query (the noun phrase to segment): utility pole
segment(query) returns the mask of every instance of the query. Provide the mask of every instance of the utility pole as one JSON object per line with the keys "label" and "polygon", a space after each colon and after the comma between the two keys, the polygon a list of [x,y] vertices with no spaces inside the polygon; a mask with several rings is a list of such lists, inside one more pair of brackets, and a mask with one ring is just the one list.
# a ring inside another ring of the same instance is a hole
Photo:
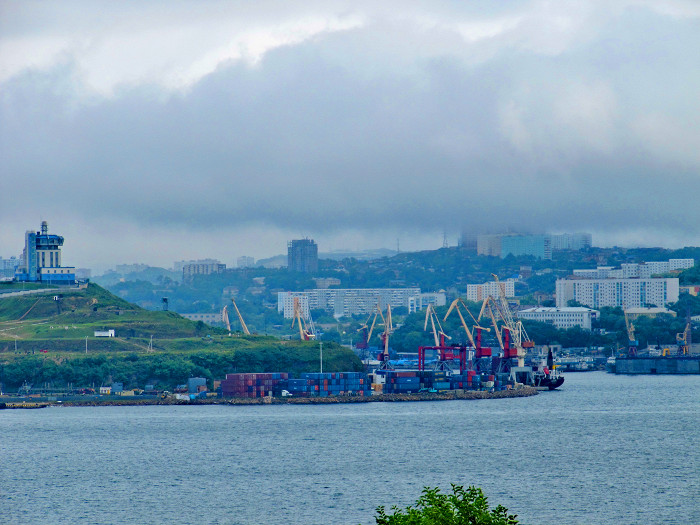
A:
{"label": "utility pole", "polygon": [[87,355],[88,351],[88,336],[86,336],[85,339],[85,352]]}
{"label": "utility pole", "polygon": [[321,341],[319,342],[320,348],[320,372],[323,373],[323,351],[322,353],[323,347],[323,342]]}

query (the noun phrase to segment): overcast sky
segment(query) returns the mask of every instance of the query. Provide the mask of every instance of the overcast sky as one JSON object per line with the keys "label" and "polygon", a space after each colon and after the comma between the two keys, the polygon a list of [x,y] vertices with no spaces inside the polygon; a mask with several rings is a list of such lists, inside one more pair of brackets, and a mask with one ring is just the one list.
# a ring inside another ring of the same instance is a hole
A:
{"label": "overcast sky", "polygon": [[63,263],[98,269],[128,261],[170,266],[174,260],[213,257],[231,265],[240,254],[264,257],[286,252],[286,240],[307,236],[315,238],[321,251],[401,246],[402,250],[438,248],[445,230],[453,246],[462,227],[475,231],[593,232],[595,245],[700,245],[700,6],[696,0],[480,1],[179,1],[0,1],[0,257],[20,254],[24,232],[47,220],[51,232],[66,236]]}

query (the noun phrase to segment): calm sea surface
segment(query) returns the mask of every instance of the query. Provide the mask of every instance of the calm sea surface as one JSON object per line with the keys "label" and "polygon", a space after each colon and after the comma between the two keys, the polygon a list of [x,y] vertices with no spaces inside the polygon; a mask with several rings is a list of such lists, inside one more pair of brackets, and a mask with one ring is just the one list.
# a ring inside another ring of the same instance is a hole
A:
{"label": "calm sea surface", "polygon": [[626,377],[597,373],[568,374],[562,390],[522,399],[317,406],[98,407],[0,411],[0,524],[371,524],[375,507],[413,504],[425,485],[449,489],[451,483],[481,486],[494,506],[500,502],[527,524],[700,524],[700,376],[650,376]]}

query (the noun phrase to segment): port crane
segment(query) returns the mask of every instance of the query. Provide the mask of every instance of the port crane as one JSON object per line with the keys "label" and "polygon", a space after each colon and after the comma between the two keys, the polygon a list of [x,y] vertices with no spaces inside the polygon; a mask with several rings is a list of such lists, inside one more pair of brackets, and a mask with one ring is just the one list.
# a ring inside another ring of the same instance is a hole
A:
{"label": "port crane", "polygon": [[[243,332],[247,335],[251,335],[249,330],[233,298],[231,298],[232,304],[235,310],[239,320]],[[223,310],[222,315],[223,320],[230,335],[231,335],[231,327],[229,318],[228,313],[228,305],[226,305]]]}
{"label": "port crane", "polygon": [[316,339],[316,334],[314,325],[310,315],[307,323],[304,319],[298,297],[294,297],[294,314],[292,324],[292,328],[294,328],[295,322],[298,326],[300,339],[307,341]]}
{"label": "port crane", "polygon": [[448,372],[452,372],[451,362],[458,359],[460,363],[460,373],[466,369],[467,361],[466,350],[466,345],[446,345],[446,339],[452,339],[444,331],[433,306],[429,304],[426,310],[424,327],[424,331],[428,330],[429,321],[434,340],[434,346],[419,346],[419,371],[425,370],[425,366],[426,350],[434,350],[438,352],[438,360],[435,365],[435,370],[442,370]]}
{"label": "port crane", "polygon": [[[534,348],[534,342],[531,342],[521,320],[515,321],[506,297],[506,293],[505,284],[499,280],[498,275],[492,274],[494,280],[499,287],[499,297],[498,301],[492,298],[492,302],[502,319],[510,335],[509,339],[511,344],[515,347],[515,355],[505,357],[517,357],[517,367],[523,367],[525,363],[525,357],[527,349]],[[505,348],[500,340],[501,348]]]}
{"label": "port crane", "polygon": [[[475,357],[478,358],[491,356],[491,348],[482,346],[482,331],[490,332],[490,328],[481,326],[462,299],[458,298],[451,303],[443,320],[446,321],[448,317],[453,310],[457,311],[460,321],[470,343],[475,350]],[[471,318],[473,323],[472,330],[468,327],[460,308],[460,304],[464,308]],[[486,307],[486,303],[484,301],[479,317],[480,319]],[[473,332],[475,332],[475,338]]]}
{"label": "port crane", "polygon": [[390,305],[387,305],[387,311],[386,316],[382,315],[381,309],[377,306],[378,312],[384,323],[385,330],[380,336],[383,348],[382,352],[379,354],[378,359],[380,361],[379,370],[386,369],[393,369],[393,367],[389,361],[389,339],[390,335],[393,331],[393,327],[391,315],[391,309]]}

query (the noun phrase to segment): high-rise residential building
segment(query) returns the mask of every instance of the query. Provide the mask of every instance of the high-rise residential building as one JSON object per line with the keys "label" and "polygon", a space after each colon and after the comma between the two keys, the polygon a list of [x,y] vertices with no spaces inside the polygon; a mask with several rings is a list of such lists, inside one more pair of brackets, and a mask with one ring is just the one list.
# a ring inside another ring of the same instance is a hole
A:
{"label": "high-rise residential building", "polygon": [[476,252],[477,250],[477,242],[478,234],[472,231],[465,229],[461,233],[459,246],[464,249],[469,251]]}
{"label": "high-rise residential building", "polygon": [[288,243],[288,269],[292,271],[308,273],[314,273],[318,271],[318,247],[312,239],[307,239],[293,240]]}
{"label": "high-rise residential building", "polygon": [[40,232],[27,231],[25,235],[25,246],[22,256],[22,264],[16,269],[15,280],[32,282],[36,281],[67,284],[75,282],[75,267],[65,267],[61,265],[61,248],[65,239],[61,236],[48,234],[48,226],[46,221],[42,221]]}
{"label": "high-rise residential building", "polygon": [[577,279],[560,279],[556,281],[556,307],[561,308],[568,306],[568,302],[572,300],[592,308],[611,307],[634,308],[645,307],[650,305],[661,307],[678,301],[679,293],[679,278],[674,278],[581,278]]}
{"label": "high-rise residential building", "polygon": [[226,265],[216,261],[213,262],[185,264],[183,268],[183,279],[190,279],[195,275],[206,275],[223,273],[226,269]]}
{"label": "high-rise residential building", "polygon": [[[500,298],[501,294],[501,288],[497,282],[493,281],[490,281],[483,284],[467,284],[466,296],[467,300],[474,302],[478,302],[483,300],[490,296],[496,298]],[[511,279],[499,282],[505,289],[505,298],[511,298],[515,296],[514,286],[515,282]]]}
{"label": "high-rise residential building", "polygon": [[247,256],[242,256],[237,258],[237,267],[240,268],[247,268],[254,267],[254,263],[255,261],[253,257]]}
{"label": "high-rise residential building", "polygon": [[501,242],[502,234],[489,234],[487,235],[478,235],[476,242],[477,254],[479,255],[494,256],[501,257]]}

